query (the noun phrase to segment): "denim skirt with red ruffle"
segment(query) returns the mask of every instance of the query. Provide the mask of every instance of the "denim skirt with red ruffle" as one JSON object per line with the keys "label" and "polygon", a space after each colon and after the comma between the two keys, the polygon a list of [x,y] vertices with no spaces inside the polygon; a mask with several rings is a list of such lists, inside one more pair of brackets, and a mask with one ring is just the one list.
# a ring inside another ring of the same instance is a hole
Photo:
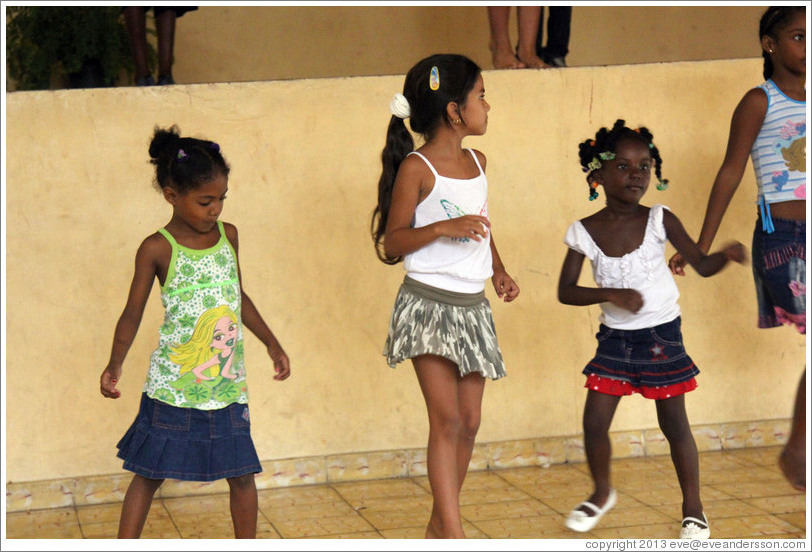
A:
{"label": "denim skirt with red ruffle", "polygon": [[666,399],[691,391],[697,387],[695,376],[699,374],[699,370],[685,350],[681,330],[681,316],[671,321],[654,327],[634,330],[619,330],[601,324],[597,335],[598,345],[595,357],[587,364],[582,373],[587,376],[585,387],[601,393],[619,396],[640,393],[643,397],[653,399]]}

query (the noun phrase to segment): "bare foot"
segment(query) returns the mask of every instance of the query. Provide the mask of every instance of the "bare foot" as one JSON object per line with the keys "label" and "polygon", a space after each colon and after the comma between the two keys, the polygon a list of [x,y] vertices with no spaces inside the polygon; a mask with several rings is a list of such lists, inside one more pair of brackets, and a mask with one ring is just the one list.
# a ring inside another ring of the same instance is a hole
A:
{"label": "bare foot", "polygon": [[546,63],[540,58],[536,54],[534,49],[527,50],[519,49],[517,52],[518,59],[526,68],[538,69],[551,68],[552,66]]}
{"label": "bare foot", "polygon": [[439,538],[438,534],[430,522],[427,526],[425,534],[425,539],[435,539]]}
{"label": "bare foot", "polygon": [[492,62],[495,69],[512,69],[523,68],[526,66],[517,58],[509,44],[497,44],[491,41],[490,47],[492,54]]}
{"label": "bare foot", "polygon": [[445,537],[447,536],[442,536],[440,532],[435,528],[432,522],[429,523],[426,529],[425,536],[426,539],[456,538],[460,538],[465,539],[466,537],[460,528],[460,533]]}
{"label": "bare foot", "polygon": [[800,455],[794,454],[785,448],[779,456],[778,460],[778,464],[784,476],[794,489],[805,493],[805,454]]}

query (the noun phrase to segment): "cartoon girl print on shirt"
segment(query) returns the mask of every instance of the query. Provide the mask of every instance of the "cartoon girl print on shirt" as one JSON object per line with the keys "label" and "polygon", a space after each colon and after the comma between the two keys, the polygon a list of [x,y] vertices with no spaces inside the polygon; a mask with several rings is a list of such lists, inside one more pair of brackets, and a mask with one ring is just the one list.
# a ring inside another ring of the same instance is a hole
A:
{"label": "cartoon girl print on shirt", "polygon": [[227,305],[223,305],[206,311],[198,318],[191,338],[185,343],[172,346],[169,360],[180,366],[178,379],[171,383],[172,387],[183,392],[186,399],[191,403],[198,404],[208,401],[214,395],[221,395],[243,373],[231,371],[237,355],[238,335],[238,320],[232,309]]}

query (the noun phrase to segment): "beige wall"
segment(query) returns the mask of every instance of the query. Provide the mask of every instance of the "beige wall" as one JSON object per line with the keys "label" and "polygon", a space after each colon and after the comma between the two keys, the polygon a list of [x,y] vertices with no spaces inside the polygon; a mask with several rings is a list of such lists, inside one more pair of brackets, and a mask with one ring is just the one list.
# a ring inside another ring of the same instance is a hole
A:
{"label": "beige wall", "polygon": [[[28,481],[120,472],[114,446],[135,415],[149,354],[155,345],[162,312],[156,288],[124,368],[119,401],[101,398],[97,380],[108,358],[115,322],[124,306],[138,243],[169,220],[170,208],[152,187],[147,147],[154,125],[178,124],[183,132],[218,140],[232,166],[229,198],[222,218],[239,226],[244,286],[280,338],[292,360],[293,376],[286,382],[271,381],[272,367],[257,340],[249,334],[246,345],[254,436],[261,460],[350,452],[423,447],[427,433],[425,407],[410,365],[389,369],[380,353],[402,269],[377,262],[368,233],[391,94],[402,87],[402,75],[252,83],[14,93],[6,94],[6,413],[5,450],[8,481]],[[665,193],[651,189],[645,200],[669,204],[693,235],[697,233],[708,188],[723,154],[731,113],[743,92],[759,81],[760,59],[584,68],[561,71],[486,71],[484,76],[492,108],[488,133],[465,142],[487,153],[492,225],[504,262],[523,290],[515,304],[500,304],[488,289],[509,377],[487,385],[479,442],[578,434],[585,393],[580,369],[592,354],[598,309],[560,305],[554,296],[558,272],[565,253],[562,237],[569,223],[593,211],[576,155],[577,143],[620,116],[653,129],[671,186]],[[749,268],[736,265],[710,280],[691,275],[679,281],[686,345],[702,371],[699,389],[687,396],[690,419],[696,424],[788,418],[806,344],[790,328],[757,331],[754,292]],[[755,216],[753,181],[750,168],[719,235],[748,243]],[[612,430],[657,427],[653,405],[637,396],[622,401]]]}
{"label": "beige wall", "polygon": [[[492,69],[486,6],[326,6],[203,7],[185,15],[178,21],[175,74],[179,83],[251,81],[281,79],[405,74],[415,59],[438,52],[451,51],[469,56],[485,69]],[[587,6],[574,4],[568,65],[581,66],[700,60],[759,57],[758,21],[767,6]],[[510,32],[514,44],[518,41],[515,10],[511,11]]]}
{"label": "beige wall", "polygon": [[[185,14],[177,23],[174,75],[178,83],[240,82],[289,79],[405,74],[415,59],[438,52],[449,51],[467,55],[485,69],[492,69],[486,6],[342,6],[329,4],[320,6],[202,6],[196,11]],[[743,5],[707,6],[696,5],[646,6],[573,5],[569,66],[586,66],[722,59],[752,58],[761,55],[757,38],[758,21],[766,6]],[[511,11],[510,32],[513,42],[518,41],[515,10]],[[155,34],[148,36],[154,44]]]}

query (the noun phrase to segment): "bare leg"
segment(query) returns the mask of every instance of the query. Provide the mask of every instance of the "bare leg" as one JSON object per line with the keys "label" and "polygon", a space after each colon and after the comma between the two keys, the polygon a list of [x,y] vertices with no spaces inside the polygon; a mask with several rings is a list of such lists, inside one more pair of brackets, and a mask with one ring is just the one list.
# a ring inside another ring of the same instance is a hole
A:
{"label": "bare leg", "polygon": [[481,407],[485,384],[485,378],[478,374],[469,374],[460,380],[458,388],[459,406],[462,422],[461,432],[459,436],[457,455],[457,461],[459,481],[459,491],[461,491],[469,466],[475,442],[475,438],[479,428],[481,419]]}
{"label": "bare leg", "polygon": [[495,69],[507,69],[522,68],[526,66],[517,58],[511,45],[509,34],[509,24],[510,6],[489,6],[487,9],[489,18],[490,36],[489,47],[491,51],[493,65]]}
{"label": "bare leg", "polygon": [[[611,443],[608,432],[615,412],[621,397],[599,393],[590,389],[587,396],[583,418],[584,442],[587,460],[593,480],[594,491],[587,501],[601,508],[607,503],[611,489],[610,467],[611,453]],[[594,516],[596,512],[584,507],[580,509],[589,515]]]}
{"label": "bare leg", "polygon": [[699,465],[697,447],[693,437],[685,408],[684,394],[667,399],[656,400],[656,405],[659,425],[664,435],[669,442],[671,457],[675,467],[683,497],[682,512],[683,518],[688,516],[703,520],[703,506],[700,498]]}
{"label": "bare leg", "polygon": [[426,538],[465,538],[460,515],[459,495],[473,448],[474,438],[479,425],[482,393],[484,389],[484,379],[478,376],[468,376],[461,381],[456,364],[446,359],[432,355],[424,355],[413,359],[416,374],[426,402],[429,420],[429,435],[427,455],[427,469],[433,497],[433,509],[426,532]]}
{"label": "bare leg", "polygon": [[169,9],[160,13],[156,18],[156,30],[158,39],[159,79],[162,77],[171,77],[172,73],[174,42],[176,23],[176,11]]}
{"label": "bare leg", "polygon": [[805,492],[806,464],[806,426],[805,422],[806,408],[806,369],[801,379],[797,390],[790,433],[788,440],[779,457],[779,467],[787,480],[798,491]]}
{"label": "bare leg", "polygon": [[144,78],[150,75],[147,62],[146,21],[146,17],[144,8],[139,6],[130,6],[124,8],[124,17],[134,63],[135,67],[135,79]]}
{"label": "bare leg", "polygon": [[230,490],[230,508],[236,538],[256,538],[258,510],[258,500],[254,474],[249,474],[244,476],[227,479]]}
{"label": "bare leg", "polygon": [[[478,374],[470,374],[459,380],[459,405],[462,423],[461,430],[457,445],[457,473],[458,477],[457,502],[462,489],[469,466],[475,442],[475,438],[481,421],[481,404],[484,391],[485,379]],[[433,506],[431,520],[427,529],[426,538],[439,538],[434,527],[440,524],[432,521],[440,518],[435,504]]]}
{"label": "bare leg", "polygon": [[139,538],[143,529],[153,498],[154,494],[164,481],[163,479],[149,479],[135,474],[125,494],[120,519],[118,538],[123,539]]}
{"label": "bare leg", "polygon": [[551,67],[536,55],[536,41],[541,11],[541,6],[517,6],[518,30],[518,40],[517,57],[526,67],[539,69]]}

